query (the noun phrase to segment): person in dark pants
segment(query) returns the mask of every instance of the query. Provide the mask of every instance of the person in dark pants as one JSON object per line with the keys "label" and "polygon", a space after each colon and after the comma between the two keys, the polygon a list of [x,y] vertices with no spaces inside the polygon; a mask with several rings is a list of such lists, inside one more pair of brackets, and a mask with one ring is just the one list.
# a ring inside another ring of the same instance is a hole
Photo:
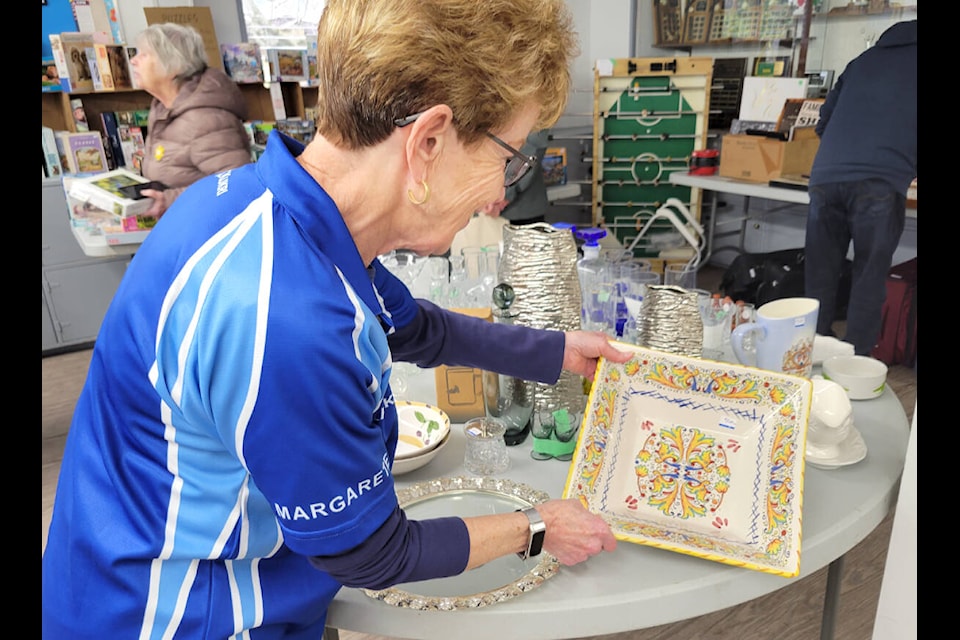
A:
{"label": "person in dark pants", "polygon": [[534,170],[529,171],[518,183],[506,189],[504,198],[486,207],[482,212],[492,216],[500,215],[514,225],[524,225],[539,222],[545,222],[545,216],[549,203],[542,168],[542,161],[548,145],[549,138],[546,129],[529,133],[524,145],[520,149],[521,153],[534,159]]}
{"label": "person in dark pants", "polygon": [[821,139],[809,180],[810,205],[806,228],[805,294],[820,301],[817,333],[831,337],[842,270],[851,240],[854,249],[852,283],[844,340],[853,344],[857,355],[869,355],[879,336],[886,293],[885,282],[905,224],[906,191],[917,173],[917,20],[899,22],[887,29],[873,46],[849,63],[823,104],[816,130]]}

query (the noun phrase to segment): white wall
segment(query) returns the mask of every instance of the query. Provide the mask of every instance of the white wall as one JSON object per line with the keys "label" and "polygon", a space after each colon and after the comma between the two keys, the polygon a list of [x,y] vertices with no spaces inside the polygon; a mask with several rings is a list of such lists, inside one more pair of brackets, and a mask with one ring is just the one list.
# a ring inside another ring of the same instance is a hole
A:
{"label": "white wall", "polygon": [[917,412],[915,404],[911,433],[908,443],[907,456],[899,493],[874,627],[873,640],[914,640],[918,637],[917,628],[917,441]]}
{"label": "white wall", "polygon": [[241,42],[240,17],[238,6],[240,0],[117,0],[118,10],[125,37],[128,43],[132,45],[136,37],[147,25],[143,7],[180,7],[184,6],[195,7],[206,6],[210,7],[217,39],[221,43]]}

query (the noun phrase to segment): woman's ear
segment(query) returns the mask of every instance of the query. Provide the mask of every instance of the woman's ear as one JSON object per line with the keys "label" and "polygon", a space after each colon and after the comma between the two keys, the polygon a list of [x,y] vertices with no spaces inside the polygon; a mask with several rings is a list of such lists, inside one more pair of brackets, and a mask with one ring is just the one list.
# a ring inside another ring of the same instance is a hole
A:
{"label": "woman's ear", "polygon": [[425,111],[409,126],[410,131],[406,143],[406,152],[408,163],[414,176],[418,179],[425,179],[427,167],[439,158],[445,144],[453,144],[456,134],[453,124],[452,110],[446,105],[437,105]]}

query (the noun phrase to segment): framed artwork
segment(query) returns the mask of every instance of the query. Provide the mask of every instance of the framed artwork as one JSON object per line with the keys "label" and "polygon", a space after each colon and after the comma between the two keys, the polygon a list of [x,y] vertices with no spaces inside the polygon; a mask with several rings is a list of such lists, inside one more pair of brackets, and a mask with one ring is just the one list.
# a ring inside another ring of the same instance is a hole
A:
{"label": "framed artwork", "polygon": [[753,75],[767,77],[783,77],[791,75],[792,67],[792,61],[790,56],[767,56],[763,57],[758,57],[754,59]]}
{"label": "framed artwork", "polygon": [[764,121],[776,123],[785,103],[788,98],[806,98],[807,78],[775,77],[758,77],[750,76],[743,79],[744,83],[739,116],[740,120]]}
{"label": "framed artwork", "polygon": [[682,43],[684,22],[682,13],[681,0],[654,0],[654,23],[656,46]]}

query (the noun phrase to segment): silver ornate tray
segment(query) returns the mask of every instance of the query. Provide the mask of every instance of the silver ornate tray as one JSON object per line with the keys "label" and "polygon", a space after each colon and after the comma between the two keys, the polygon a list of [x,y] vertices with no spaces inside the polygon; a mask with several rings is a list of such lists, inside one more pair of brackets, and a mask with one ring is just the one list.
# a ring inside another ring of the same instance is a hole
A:
{"label": "silver ornate tray", "polygon": [[[537,557],[523,561],[513,553],[456,576],[398,585],[384,590],[361,590],[368,596],[394,606],[424,610],[442,610],[475,609],[511,599],[538,587],[560,569],[556,558],[546,552]],[[412,485],[397,491],[399,503],[411,520],[450,516],[467,517],[510,512],[544,502],[549,499],[549,495],[526,485],[501,478],[467,477],[441,478]]]}

